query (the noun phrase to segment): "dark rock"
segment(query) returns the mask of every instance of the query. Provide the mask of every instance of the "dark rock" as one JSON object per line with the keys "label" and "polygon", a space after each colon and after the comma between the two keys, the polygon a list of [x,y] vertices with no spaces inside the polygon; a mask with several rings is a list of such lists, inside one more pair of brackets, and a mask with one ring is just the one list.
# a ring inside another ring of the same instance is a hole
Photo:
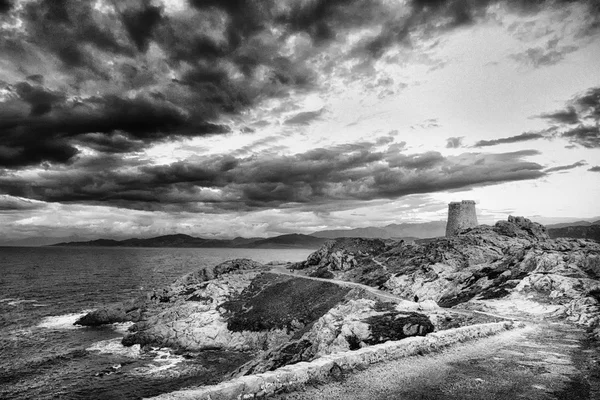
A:
{"label": "dark rock", "polygon": [[97,326],[106,324],[126,322],[139,320],[144,304],[143,299],[136,299],[117,304],[108,307],[95,310],[78,319],[74,324],[76,325],[89,326]]}
{"label": "dark rock", "polygon": [[362,342],[371,345],[394,340],[399,340],[413,336],[423,336],[434,331],[434,327],[428,317],[422,314],[416,313],[391,312],[380,315],[375,315],[363,321],[368,324],[371,332],[371,336]]}
{"label": "dark rock", "polygon": [[494,227],[494,231],[505,236],[522,238],[540,240],[546,240],[549,238],[546,229],[543,225],[533,222],[526,218],[509,216],[507,221],[498,221]]}

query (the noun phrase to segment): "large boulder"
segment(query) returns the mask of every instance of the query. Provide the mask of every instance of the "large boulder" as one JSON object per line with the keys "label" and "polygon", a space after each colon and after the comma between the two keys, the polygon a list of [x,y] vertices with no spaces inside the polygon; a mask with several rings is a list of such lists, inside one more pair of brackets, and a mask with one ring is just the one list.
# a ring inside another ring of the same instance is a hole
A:
{"label": "large boulder", "polygon": [[144,307],[144,299],[139,298],[120,303],[116,303],[112,305],[98,309],[88,313],[80,318],[75,323],[76,325],[89,326],[98,326],[106,324],[118,323],[136,321],[140,318],[142,310]]}

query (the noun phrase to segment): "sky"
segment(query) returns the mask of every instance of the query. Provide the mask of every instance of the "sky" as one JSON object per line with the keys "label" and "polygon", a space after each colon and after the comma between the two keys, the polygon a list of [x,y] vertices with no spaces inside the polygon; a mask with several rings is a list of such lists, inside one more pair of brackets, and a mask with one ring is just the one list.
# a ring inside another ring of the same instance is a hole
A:
{"label": "sky", "polygon": [[449,201],[476,200],[479,221],[486,224],[517,214],[545,223],[600,217],[600,3],[594,0],[157,0],[0,0],[0,240],[33,237],[127,238],[179,233],[210,238],[259,237],[401,223],[445,220]]}

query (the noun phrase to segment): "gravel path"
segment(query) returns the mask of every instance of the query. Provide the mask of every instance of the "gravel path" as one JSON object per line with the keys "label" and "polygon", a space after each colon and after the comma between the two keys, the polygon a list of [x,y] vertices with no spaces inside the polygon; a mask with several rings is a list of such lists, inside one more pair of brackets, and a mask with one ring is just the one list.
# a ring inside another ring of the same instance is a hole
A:
{"label": "gravel path", "polygon": [[600,368],[597,349],[587,347],[584,332],[572,326],[564,324],[542,323],[530,324],[527,328],[510,331],[474,342],[457,345],[439,353],[412,357],[375,365],[364,371],[357,371],[344,377],[339,381],[316,386],[308,386],[297,392],[278,395],[274,399],[338,399],[342,400],[425,399],[429,400],[500,399],[512,400],[521,399],[600,399]]}

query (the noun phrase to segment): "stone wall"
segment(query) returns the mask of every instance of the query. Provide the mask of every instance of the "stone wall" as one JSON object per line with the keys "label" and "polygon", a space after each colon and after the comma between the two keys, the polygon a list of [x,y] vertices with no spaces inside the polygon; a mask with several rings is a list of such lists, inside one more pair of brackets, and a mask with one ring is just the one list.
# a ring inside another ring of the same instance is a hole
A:
{"label": "stone wall", "polygon": [[449,203],[447,224],[446,229],[446,237],[455,236],[457,232],[463,229],[476,227],[478,224],[475,207],[475,202],[471,200],[464,200],[460,202],[453,202]]}
{"label": "stone wall", "polygon": [[513,328],[513,321],[473,325],[429,334],[423,337],[412,337],[398,341],[391,341],[357,350],[326,355],[311,362],[302,362],[280,368],[274,371],[253,375],[244,376],[215,385],[178,391],[151,398],[155,400],[206,400],[247,399],[264,397],[286,389],[291,389],[311,381],[325,382],[331,377],[343,372],[366,367],[371,364],[434,351],[455,343],[488,336]]}

